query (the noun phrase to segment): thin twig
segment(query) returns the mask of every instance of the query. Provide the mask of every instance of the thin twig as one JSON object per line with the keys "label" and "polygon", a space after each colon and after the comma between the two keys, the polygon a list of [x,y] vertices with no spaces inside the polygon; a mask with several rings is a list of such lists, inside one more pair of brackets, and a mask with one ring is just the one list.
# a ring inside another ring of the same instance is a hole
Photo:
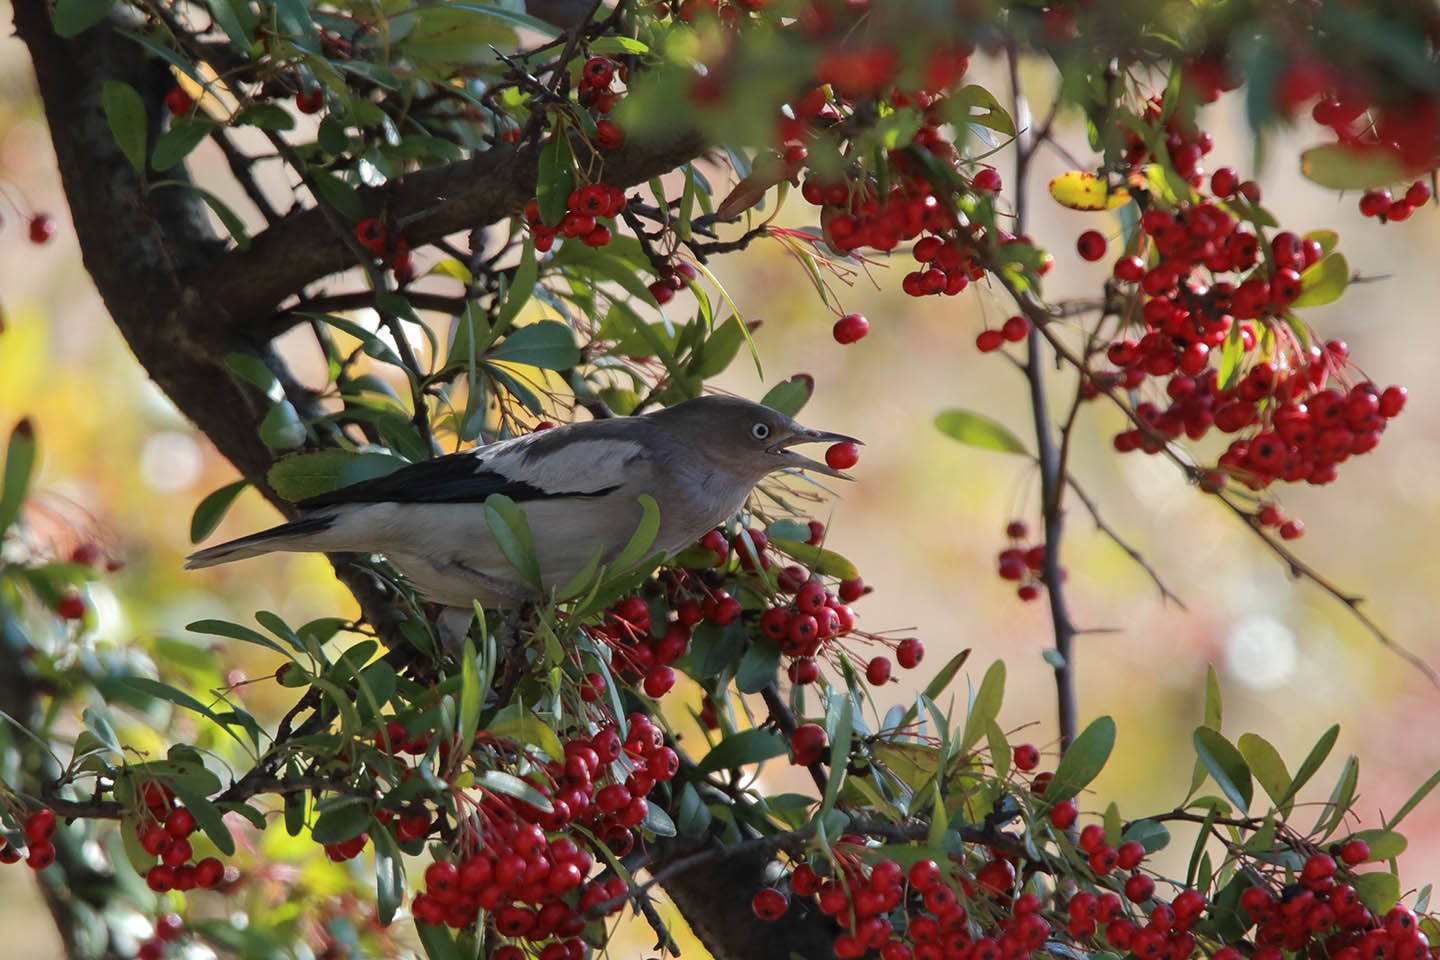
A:
{"label": "thin twig", "polygon": [[1066,483],[1089,512],[1097,529],[1104,534],[1127,554],[1133,562],[1147,574],[1160,592],[1163,599],[1176,604],[1180,609],[1188,612],[1186,605],[1163,581],[1157,572],[1137,549],[1132,546],[1102,518],[1098,506],[1072,475],[1066,474]]}

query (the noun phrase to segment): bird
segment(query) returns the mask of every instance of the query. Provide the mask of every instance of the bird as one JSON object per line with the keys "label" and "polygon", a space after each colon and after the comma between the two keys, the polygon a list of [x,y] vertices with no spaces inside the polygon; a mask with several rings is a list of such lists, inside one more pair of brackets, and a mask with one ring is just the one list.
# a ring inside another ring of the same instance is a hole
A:
{"label": "bird", "polygon": [[[643,415],[579,421],[406,465],[393,472],[299,501],[299,519],[190,554],[184,568],[197,569],[276,552],[342,552],[384,555],[422,597],[444,606],[439,625],[446,647],[462,642],[475,608],[504,609],[539,600],[589,568],[598,553],[600,564],[617,558],[644,516],[640,496],[647,493],[657,505],[660,525],[649,551],[671,557],[738,512],[758,482],[777,470],[803,470],[848,480],[850,475],[791,449],[807,443],[861,443],[850,436],[807,428],[777,410],[737,397],[701,396]],[[493,493],[507,496],[526,516],[540,573],[538,585],[530,582],[510,563],[487,523],[484,504]]]}

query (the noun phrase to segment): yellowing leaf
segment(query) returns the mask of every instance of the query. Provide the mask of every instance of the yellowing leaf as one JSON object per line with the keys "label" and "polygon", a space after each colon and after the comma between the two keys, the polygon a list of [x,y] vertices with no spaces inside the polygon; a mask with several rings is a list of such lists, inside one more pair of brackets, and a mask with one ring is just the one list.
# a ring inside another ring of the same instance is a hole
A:
{"label": "yellowing leaf", "polygon": [[1301,172],[1307,178],[1321,186],[1336,190],[1366,189],[1382,187],[1408,178],[1411,173],[1394,149],[1379,145],[1333,144],[1320,145],[1306,150],[1301,154]]}
{"label": "yellowing leaf", "polygon": [[1051,195],[1061,205],[1074,210],[1093,211],[1109,210],[1121,207],[1130,201],[1130,194],[1123,188],[1111,188],[1106,180],[1094,174],[1080,171],[1069,171],[1052,179],[1049,185]]}

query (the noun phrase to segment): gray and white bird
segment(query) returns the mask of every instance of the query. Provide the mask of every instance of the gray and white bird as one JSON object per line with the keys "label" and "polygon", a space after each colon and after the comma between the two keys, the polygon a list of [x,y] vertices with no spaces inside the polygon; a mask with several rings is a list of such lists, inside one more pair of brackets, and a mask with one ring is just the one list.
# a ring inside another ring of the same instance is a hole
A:
{"label": "gray and white bird", "polygon": [[485,520],[484,501],[494,493],[510,497],[526,515],[545,592],[570,582],[600,550],[600,563],[612,561],[625,547],[642,518],[641,494],[653,496],[659,509],[659,530],[650,551],[674,555],[738,511],[756,484],[775,470],[804,469],[848,480],[844,473],[790,449],[804,443],[859,442],[848,436],[809,429],[773,409],[739,398],[702,396],[643,416],[600,419],[570,424],[421,462],[297,503],[304,515],[295,521],[196,552],[186,559],[186,569],[207,567],[277,551],[383,553],[423,596],[455,610],[442,621],[442,632],[464,631],[477,600],[483,607],[502,608],[539,597],[506,558]]}

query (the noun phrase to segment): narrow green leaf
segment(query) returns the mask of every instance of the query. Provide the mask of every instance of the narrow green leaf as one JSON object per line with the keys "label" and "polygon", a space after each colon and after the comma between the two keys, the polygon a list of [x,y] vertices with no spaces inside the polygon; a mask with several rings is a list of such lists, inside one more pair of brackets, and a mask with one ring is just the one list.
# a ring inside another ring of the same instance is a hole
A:
{"label": "narrow green leaf", "polygon": [[56,0],[52,16],[52,27],[57,35],[67,39],[75,36],[98,23],[107,15],[114,4],[114,0]]}
{"label": "narrow green leaf", "polygon": [[365,214],[364,204],[355,188],[337,176],[327,171],[311,168],[310,173],[311,181],[320,199],[349,221],[357,221],[363,218]]}
{"label": "narrow green leaf", "polygon": [[1244,358],[1245,352],[1240,322],[1236,321],[1232,323],[1223,345],[1221,358],[1217,373],[1219,387],[1223,390],[1230,388],[1238,377],[1241,362]]}
{"label": "narrow green leaf", "polygon": [[[968,648],[953,656],[935,675],[923,691],[923,697],[933,701],[947,688],[967,659],[972,651]],[[918,704],[911,704],[907,709],[896,726],[904,728],[918,716]]]}
{"label": "narrow green leaf", "polygon": [[770,546],[803,564],[813,571],[843,580],[859,577],[859,571],[852,562],[831,550],[801,542],[778,538],[770,540]]}
{"label": "narrow green leaf", "polygon": [[488,790],[518,799],[546,813],[553,812],[553,807],[549,799],[542,794],[533,786],[515,775],[499,770],[489,770],[481,773],[476,777],[476,785]]}
{"label": "narrow green leaf", "polygon": [[495,323],[492,329],[492,335],[507,330],[531,297],[538,277],[538,265],[532,235],[527,232],[519,261],[513,278],[507,290],[505,300],[496,313]]}
{"label": "narrow green leaf", "polygon": [[467,637],[464,642],[462,666],[462,676],[458,738],[458,745],[461,752],[467,752],[473,743],[478,726],[484,695],[481,685],[476,652],[472,641]]}
{"label": "narrow green leaf", "polygon": [[1288,808],[1281,810],[1279,801],[1288,791],[1291,780],[1283,760],[1276,749],[1265,739],[1253,733],[1245,733],[1238,739],[1237,746],[1252,773],[1283,815],[1288,814]]}
{"label": "narrow green leaf", "polygon": [[742,693],[757,693],[776,680],[780,662],[779,649],[767,641],[752,644],[741,659],[736,671],[735,681],[737,689]]}
{"label": "narrow green leaf", "polygon": [[1329,728],[1320,738],[1300,765],[1282,799],[1277,802],[1277,807],[1285,808],[1303,786],[1318,770],[1328,756],[1338,737],[1340,728],[1338,724]]}
{"label": "narrow green leaf", "polygon": [[557,38],[560,34],[555,26],[534,16],[497,4],[482,4],[450,0],[445,5],[445,9],[462,10],[501,21],[510,26],[522,27],[538,34],[548,40]]}
{"label": "narrow green leaf", "polygon": [[830,773],[822,803],[816,815],[816,820],[822,820],[833,809],[849,763],[849,754],[854,734],[854,701],[847,691],[832,694],[831,709],[827,710],[827,735],[830,740]]}
{"label": "narrow green leaf", "polygon": [[121,81],[105,80],[101,93],[101,103],[111,132],[125,157],[143,178],[145,171],[147,125],[145,108],[139,93],[131,86]]}
{"label": "narrow green leaf", "polygon": [[1064,753],[1056,767],[1052,781],[1044,795],[1046,802],[1053,805],[1076,795],[1101,772],[1113,748],[1116,735],[1115,721],[1110,716],[1101,716],[1087,726]]}
{"label": "narrow green leaf", "polygon": [[1343,823],[1353,801],[1358,782],[1359,759],[1352,754],[1347,760],[1312,833],[1320,833],[1322,837],[1328,837]]}
{"label": "narrow green leaf", "polygon": [[1007,428],[997,422],[979,414],[957,409],[941,412],[935,419],[935,425],[943,433],[960,442],[981,448],[1002,452],[1029,455],[1025,445]]}
{"label": "narrow green leaf", "polygon": [[997,717],[1003,701],[1006,678],[1006,667],[1003,660],[996,660],[986,671],[969,711],[960,743],[960,750],[967,751],[980,740]]}
{"label": "narrow green leaf", "polygon": [[1168,846],[1170,839],[1170,833],[1163,823],[1147,819],[1132,822],[1124,831],[1120,838],[1121,842],[1139,842],[1148,854],[1154,853]]}
{"label": "narrow green leaf", "polygon": [[272,450],[280,451],[298,448],[304,444],[306,437],[306,429],[297,412],[289,400],[283,400],[270,408],[259,425],[258,432],[263,443]]}
{"label": "narrow green leaf", "polygon": [[192,814],[200,828],[223,855],[233,855],[235,851],[235,844],[228,827],[224,824],[222,811],[202,794],[192,789],[190,784],[183,780],[175,780],[168,785]]}
{"label": "narrow green leaf", "polygon": [[712,815],[708,807],[701,799],[693,784],[686,782],[680,790],[679,800],[676,809],[676,826],[680,835],[689,838],[697,838],[706,834],[712,819]]}
{"label": "narrow green leaf", "polygon": [[487,526],[510,564],[519,572],[526,581],[537,589],[541,589],[541,575],[526,515],[510,498],[500,494],[491,494],[485,501],[485,515]]}
{"label": "narrow green leaf", "polygon": [[736,733],[722,740],[703,757],[696,767],[695,775],[699,777],[712,772],[731,769],[757,763],[787,753],[788,748],[783,737],[769,730],[754,728]]}
{"label": "narrow green leaf", "polygon": [[244,743],[236,734],[214,711],[186,692],[163,682],[140,676],[127,676],[119,679],[122,684],[149,696],[168,701],[185,709],[205,717],[238,741]]}
{"label": "narrow green leaf", "polygon": [[1341,253],[1332,253],[1313,264],[1301,273],[1301,294],[1289,305],[1293,308],[1299,308],[1323,305],[1337,300],[1343,293],[1349,283],[1350,271],[1346,260]]}
{"label": "narrow green leaf", "polygon": [[240,640],[258,645],[274,651],[288,657],[293,656],[274,641],[262,634],[247,627],[226,621],[211,619],[206,619],[193,622],[187,625],[186,629],[192,632]]}
{"label": "narrow green leaf", "polygon": [[640,825],[642,829],[659,837],[675,837],[678,833],[674,822],[662,807],[657,803],[651,801],[648,805],[645,817]]}
{"label": "narrow green leaf", "polygon": [[[272,103],[254,103],[244,108],[232,118],[232,124],[253,126],[266,130],[281,132],[294,129],[296,122],[294,116],[284,108]],[[312,170],[311,173],[318,173],[322,171]]]}
{"label": "narrow green leaf", "polygon": [[1302,174],[1313,182],[1333,190],[1360,190],[1384,187],[1411,177],[1416,172],[1407,168],[1395,150],[1385,146],[1332,143],[1309,148],[1301,153],[1300,162]]}
{"label": "narrow green leaf", "polygon": [[[1388,819],[1386,826],[1392,828],[1396,825],[1433,791],[1440,782],[1440,770],[1433,774],[1414,792],[1394,815]],[[0,518],[0,531],[3,531],[3,518]]]}
{"label": "narrow green leaf", "polygon": [[17,518],[30,486],[36,459],[36,447],[31,420],[22,418],[13,428],[8,441],[2,477],[0,481],[0,537],[4,534]]}
{"label": "narrow green leaf", "polygon": [[1247,812],[1253,796],[1253,784],[1250,770],[1240,752],[1216,730],[1203,726],[1196,728],[1193,739],[1197,756],[1223,793],[1243,812]]}
{"label": "narrow green leaf", "polygon": [[427,960],[463,960],[464,955],[449,929],[444,924],[432,924],[416,922],[415,926],[417,934],[425,951]]}
{"label": "narrow green leaf", "polygon": [[190,543],[198,543],[210,535],[218,525],[236,498],[249,484],[249,480],[243,479],[217,489],[205,497],[197,506],[192,516],[190,528]]}
{"label": "narrow green leaf", "polygon": [[377,920],[383,927],[390,924],[404,899],[405,891],[405,875],[403,855],[390,832],[384,829],[371,831],[371,838],[374,843],[374,857],[377,886]]}

